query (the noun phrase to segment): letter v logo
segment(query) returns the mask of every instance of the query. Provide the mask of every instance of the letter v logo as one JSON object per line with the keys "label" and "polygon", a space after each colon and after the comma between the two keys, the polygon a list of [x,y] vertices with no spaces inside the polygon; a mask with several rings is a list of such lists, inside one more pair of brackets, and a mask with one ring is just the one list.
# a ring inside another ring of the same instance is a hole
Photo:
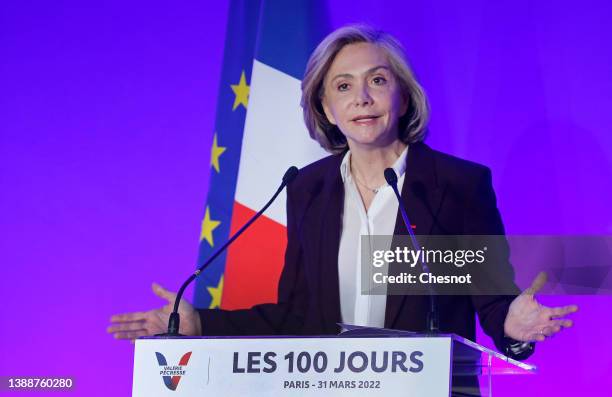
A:
{"label": "letter v logo", "polygon": [[[169,390],[175,391],[181,378],[181,375],[172,375],[174,376],[166,375],[162,375],[164,383]],[[191,356],[192,352],[186,352],[181,358],[178,364],[177,370],[181,371],[183,368],[182,367],[187,365]],[[165,357],[162,353],[156,352],[156,355],[159,366],[163,368],[168,366],[167,361]]]}

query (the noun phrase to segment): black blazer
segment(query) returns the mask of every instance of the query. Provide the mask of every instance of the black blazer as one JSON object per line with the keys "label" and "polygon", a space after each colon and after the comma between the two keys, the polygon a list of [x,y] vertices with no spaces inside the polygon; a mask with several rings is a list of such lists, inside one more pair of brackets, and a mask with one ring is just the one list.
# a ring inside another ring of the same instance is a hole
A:
{"label": "black blazer", "polygon": [[[287,228],[288,240],[283,271],[279,282],[278,303],[257,305],[250,309],[230,311],[199,309],[204,335],[303,335],[338,334],[341,320],[338,271],[338,256],[344,198],[344,190],[340,169],[343,154],[330,156],[304,167],[288,188],[287,199]],[[505,234],[492,186],[490,170],[486,167],[450,156],[434,150],[422,143],[411,144],[407,158],[406,173],[401,195],[417,234],[452,235]],[[514,296],[439,296],[440,331],[457,334],[474,341],[476,312],[485,332],[492,337],[499,350],[504,351],[507,342],[504,338],[503,324],[510,304]],[[385,327],[415,331],[426,330],[427,296],[406,296],[392,295],[387,298]],[[394,234],[404,234],[405,227],[398,211]]]}

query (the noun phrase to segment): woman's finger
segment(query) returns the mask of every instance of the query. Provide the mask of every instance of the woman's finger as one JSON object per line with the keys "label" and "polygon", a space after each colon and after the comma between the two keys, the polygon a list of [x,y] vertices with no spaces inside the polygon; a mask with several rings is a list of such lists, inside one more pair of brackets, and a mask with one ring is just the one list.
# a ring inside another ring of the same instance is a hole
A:
{"label": "woman's finger", "polygon": [[538,341],[542,341],[546,339],[547,337],[551,337],[555,332],[555,329],[558,329],[558,327],[552,326],[545,326],[533,334],[535,335],[534,339]]}
{"label": "woman's finger", "polygon": [[551,320],[548,325],[549,326],[555,327],[560,329],[563,328],[568,328],[572,326],[573,324],[574,323],[570,320],[564,319],[559,319],[557,320]]}
{"label": "woman's finger", "polygon": [[160,297],[173,303],[176,297],[176,294],[167,290],[158,284],[153,282],[152,287],[152,288],[155,294]]}
{"label": "woman's finger", "polygon": [[546,337],[543,333],[537,332],[536,333],[532,333],[526,340],[532,342],[540,342],[545,340],[546,338]]}
{"label": "woman's finger", "polygon": [[129,322],[113,324],[107,328],[107,332],[110,333],[120,332],[127,331],[134,331],[143,330],[145,329],[143,321],[138,321],[134,322]]}
{"label": "woman's finger", "polygon": [[559,318],[564,317],[569,314],[576,312],[579,308],[575,305],[570,305],[566,306],[560,307],[555,307],[550,309],[551,314],[551,318]]}
{"label": "woman's finger", "polygon": [[540,272],[536,277],[532,283],[532,285],[523,292],[526,294],[531,295],[535,295],[544,285],[547,281],[547,274],[544,272]]}
{"label": "woman's finger", "polygon": [[131,313],[126,313],[114,315],[111,317],[110,322],[114,323],[127,322],[142,321],[146,319],[146,312],[135,312]]}
{"label": "woman's finger", "polygon": [[138,330],[140,331],[135,331],[121,332],[115,333],[114,336],[117,339],[134,339],[142,336],[146,336],[148,335],[147,331],[143,330]]}

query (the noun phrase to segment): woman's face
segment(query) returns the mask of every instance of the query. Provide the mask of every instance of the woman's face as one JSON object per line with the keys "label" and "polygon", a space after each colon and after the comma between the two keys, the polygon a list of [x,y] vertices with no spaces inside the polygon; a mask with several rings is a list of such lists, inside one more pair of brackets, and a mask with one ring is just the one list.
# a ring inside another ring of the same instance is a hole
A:
{"label": "woman's face", "polygon": [[344,46],[334,59],[324,81],[324,94],[322,102],[325,113],[329,121],[337,126],[347,139],[350,148],[360,147],[364,149],[386,147],[398,139],[398,129],[399,119],[407,110],[408,103],[401,93],[398,82],[391,70],[386,54],[382,49],[370,43],[357,43]]}

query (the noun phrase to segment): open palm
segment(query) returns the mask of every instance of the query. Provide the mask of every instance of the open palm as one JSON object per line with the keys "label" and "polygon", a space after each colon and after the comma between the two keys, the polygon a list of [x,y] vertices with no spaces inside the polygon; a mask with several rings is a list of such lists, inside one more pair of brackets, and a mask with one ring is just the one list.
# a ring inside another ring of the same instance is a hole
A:
{"label": "open palm", "polygon": [[535,279],[531,286],[521,294],[514,299],[509,308],[504,325],[504,329],[506,336],[516,340],[525,342],[542,341],[564,329],[572,326],[572,321],[563,317],[578,310],[578,306],[574,305],[555,307],[548,307],[540,304],[535,297],[535,293],[540,290],[546,282],[546,274],[542,272]]}
{"label": "open palm", "polygon": [[[115,315],[111,317],[111,324],[107,329],[108,332],[113,334],[116,339],[128,339],[133,340],[138,337],[145,336],[150,336],[166,332],[168,323],[169,316],[173,309],[176,293],[171,292],[154,283],[152,289],[156,295],[168,301],[166,305],[161,308],[142,312],[135,312]],[[201,328],[199,314],[189,302],[182,298],[179,305],[180,325],[179,332],[184,335],[188,335],[192,336],[201,334]]]}

